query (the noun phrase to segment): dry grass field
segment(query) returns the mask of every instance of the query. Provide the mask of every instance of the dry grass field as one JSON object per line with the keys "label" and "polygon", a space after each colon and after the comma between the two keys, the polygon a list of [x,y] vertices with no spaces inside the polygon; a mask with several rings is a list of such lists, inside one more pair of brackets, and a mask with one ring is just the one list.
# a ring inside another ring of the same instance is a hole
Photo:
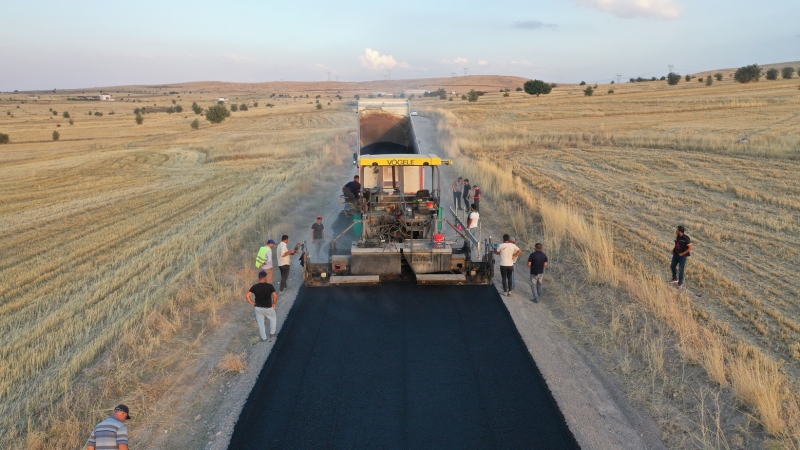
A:
{"label": "dry grass field", "polygon": [[[550,273],[556,301],[544,304],[563,320],[564,328],[590,349],[606,354],[606,367],[628,382],[628,395],[657,418],[669,447],[741,448],[772,444],[794,448],[800,445],[800,311],[798,273],[800,266],[800,96],[797,78],[740,85],[728,79],[708,87],[694,80],[671,87],[662,82],[599,86],[594,96],[586,97],[579,86],[558,87],[549,95],[536,98],[521,93],[484,95],[476,103],[425,101],[423,113],[439,119],[442,145],[461,162],[459,169],[491,196],[492,223],[520,237],[527,249],[540,240],[555,262]],[[679,292],[667,285],[670,253],[675,226],[685,224],[696,248],[687,265],[687,290]]]}
{"label": "dry grass field", "polygon": [[[28,102],[26,96],[0,100],[0,131],[10,134],[12,144],[0,146],[0,278],[0,400],[0,447],[71,448],[81,445],[92,422],[102,416],[109,404],[126,399],[147,417],[147,406],[170,388],[169,369],[177,368],[207,327],[213,327],[217,310],[233,301],[238,284],[224,282],[223,275],[244,265],[237,251],[244,249],[248,255],[266,233],[280,225],[288,203],[306,194],[323,167],[341,162],[351,146],[354,117],[337,98],[325,99],[325,108],[317,111],[312,100],[271,101],[277,106],[267,107],[269,96],[219,91],[212,95],[182,93],[178,95],[132,94],[138,102],[66,101],[74,92]],[[205,107],[216,102],[217,95],[224,95],[237,103],[251,105],[217,126],[203,120],[199,131],[191,130],[193,100]],[[143,125],[136,125],[132,109],[143,105],[171,106],[173,99],[185,109],[181,114],[146,113]],[[50,136],[55,129],[62,134],[56,143]],[[179,346],[173,337],[187,341]],[[68,111],[73,123],[62,115]]]}

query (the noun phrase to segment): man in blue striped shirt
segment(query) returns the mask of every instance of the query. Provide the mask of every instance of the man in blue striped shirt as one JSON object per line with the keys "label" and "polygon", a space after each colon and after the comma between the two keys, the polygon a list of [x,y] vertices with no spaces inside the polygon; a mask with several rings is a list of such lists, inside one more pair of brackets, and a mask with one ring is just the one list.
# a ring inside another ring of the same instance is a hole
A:
{"label": "man in blue striped shirt", "polygon": [[119,404],[114,410],[111,416],[97,425],[93,431],[86,445],[88,450],[128,450],[128,433],[127,428],[124,422],[131,417],[127,406],[123,404]]}

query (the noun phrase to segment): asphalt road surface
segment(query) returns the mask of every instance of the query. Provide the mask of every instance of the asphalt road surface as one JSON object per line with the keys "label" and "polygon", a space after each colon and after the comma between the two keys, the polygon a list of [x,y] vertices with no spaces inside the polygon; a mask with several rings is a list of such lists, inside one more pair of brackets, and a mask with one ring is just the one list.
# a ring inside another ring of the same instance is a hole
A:
{"label": "asphalt road surface", "polygon": [[398,283],[372,287],[302,288],[236,424],[229,449],[326,449],[330,448],[409,449],[568,449],[579,448],[494,286],[420,286]]}

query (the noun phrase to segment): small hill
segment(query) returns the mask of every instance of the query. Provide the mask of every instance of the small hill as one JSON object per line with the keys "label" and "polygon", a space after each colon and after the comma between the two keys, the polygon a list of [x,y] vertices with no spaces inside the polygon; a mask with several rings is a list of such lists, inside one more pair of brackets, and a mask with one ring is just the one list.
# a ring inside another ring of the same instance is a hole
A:
{"label": "small hill", "polygon": [[[800,61],[796,61],[792,62],[788,62],[765,64],[759,64],[763,71],[773,68],[780,70],[785,67],[793,67],[796,71],[800,72]],[[730,74],[734,74],[739,67],[731,68],[712,70],[696,73],[690,74],[699,77],[703,77],[720,73],[727,78]]]}

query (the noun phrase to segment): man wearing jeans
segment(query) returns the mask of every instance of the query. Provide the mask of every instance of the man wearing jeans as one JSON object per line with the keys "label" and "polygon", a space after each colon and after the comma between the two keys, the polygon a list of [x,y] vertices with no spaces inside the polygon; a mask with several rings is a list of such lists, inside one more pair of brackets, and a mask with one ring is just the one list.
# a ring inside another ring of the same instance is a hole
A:
{"label": "man wearing jeans", "polygon": [[527,264],[530,268],[530,275],[533,297],[533,302],[538,303],[540,299],[544,269],[548,264],[548,259],[546,255],[542,250],[542,243],[536,243],[534,252],[530,254]]}
{"label": "man wearing jeans", "polygon": [[277,325],[275,308],[277,304],[277,294],[272,284],[267,282],[267,276],[266,272],[262,271],[258,274],[260,282],[252,286],[246,295],[246,299],[254,308],[260,334],[261,342],[266,341],[267,337],[265,327],[265,318],[269,319],[270,327],[270,338],[275,336],[276,329]]}
{"label": "man wearing jeans", "polygon": [[512,291],[511,278],[513,275],[513,259],[518,256],[523,252],[515,244],[509,241],[509,235],[503,235],[503,243],[499,245],[495,251],[495,254],[500,255],[499,261],[503,288],[505,296],[511,296]]}
{"label": "man wearing jeans", "polygon": [[458,179],[454,182],[452,186],[453,192],[453,196],[454,204],[453,209],[457,211],[462,210],[462,203],[461,201],[464,183],[462,177],[458,177]]}
{"label": "man wearing jeans", "polygon": [[280,243],[277,248],[278,263],[281,275],[280,286],[280,292],[284,292],[288,287],[288,280],[291,262],[291,256],[297,253],[296,249],[292,250],[288,250],[288,235],[283,235]]}
{"label": "man wearing jeans", "polygon": [[[676,230],[676,237],[672,253],[673,253],[672,260],[670,268],[672,273],[671,283],[677,283],[677,288],[682,290],[684,279],[684,271],[687,260],[687,257],[691,256],[692,245],[689,236],[685,234],[685,230],[684,226],[678,226]],[[675,269],[679,269],[677,275]]]}

